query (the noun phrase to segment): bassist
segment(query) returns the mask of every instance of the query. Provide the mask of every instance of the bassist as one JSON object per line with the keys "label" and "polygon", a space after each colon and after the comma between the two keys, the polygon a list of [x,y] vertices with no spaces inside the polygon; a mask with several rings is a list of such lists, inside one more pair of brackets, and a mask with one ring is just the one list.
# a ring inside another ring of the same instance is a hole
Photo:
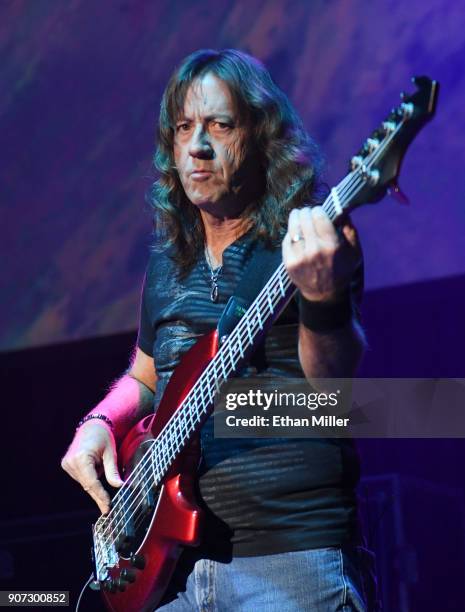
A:
{"label": "bassist", "polygon": [[[236,50],[203,50],[189,55],[173,73],[161,102],[156,163],[160,176],[152,191],[158,246],[150,256],[143,289],[138,342],[129,370],[118,380],[103,401],[82,420],[61,465],[90,494],[104,514],[110,509],[110,498],[97,477],[102,469],[110,485],[117,487],[123,483],[117,469],[117,448],[131,427],[156,407],[180,358],[200,335],[214,328],[258,243],[272,250],[280,249],[288,274],[299,291],[299,300],[291,301],[266,338],[261,358],[253,361],[246,372],[309,379],[354,376],[363,353],[365,340],[357,316],[362,286],[361,253],[356,232],[348,220],[338,233],[319,204],[322,198],[318,153],[289,101],[258,60]],[[185,549],[159,609],[168,612],[199,610],[284,612],[354,610],[374,610],[373,556],[363,545],[354,491],[360,474],[356,447],[343,440],[301,439],[214,440],[210,419],[202,429],[202,461],[199,468],[198,497],[206,516],[203,541],[198,548]]]}

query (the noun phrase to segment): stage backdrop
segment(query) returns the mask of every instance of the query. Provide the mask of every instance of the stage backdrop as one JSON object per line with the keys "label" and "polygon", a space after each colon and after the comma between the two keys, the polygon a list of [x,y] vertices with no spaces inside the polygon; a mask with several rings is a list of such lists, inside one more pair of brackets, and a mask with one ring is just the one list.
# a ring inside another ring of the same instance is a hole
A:
{"label": "stage backdrop", "polygon": [[413,143],[404,164],[401,184],[411,200],[411,207],[400,207],[387,198],[380,206],[362,208],[353,218],[361,232],[366,259],[368,289],[464,273],[465,193],[464,101],[465,87],[465,30],[462,4],[439,0],[414,0],[410,2],[322,1],[257,1],[120,0],[115,2],[12,0],[0,4],[0,116],[1,280],[0,347],[4,350],[132,329],[137,325],[139,293],[150,240],[151,214],[143,197],[153,178],[151,160],[159,98],[171,70],[188,53],[201,47],[235,47],[254,54],[268,66],[277,82],[288,94],[326,155],[328,183],[337,182],[346,172],[348,160],[408,87],[411,75],[426,74],[440,81],[442,88],[437,117]]}

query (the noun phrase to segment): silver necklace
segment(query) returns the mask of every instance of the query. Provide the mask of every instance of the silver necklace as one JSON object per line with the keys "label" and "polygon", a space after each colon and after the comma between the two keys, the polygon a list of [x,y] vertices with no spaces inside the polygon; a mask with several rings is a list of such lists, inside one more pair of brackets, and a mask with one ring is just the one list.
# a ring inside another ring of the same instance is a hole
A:
{"label": "silver necklace", "polygon": [[211,285],[210,298],[212,302],[216,303],[218,300],[218,279],[221,272],[223,266],[221,265],[215,269],[213,268],[209,253],[207,247],[205,247],[205,257],[208,267],[210,274]]}

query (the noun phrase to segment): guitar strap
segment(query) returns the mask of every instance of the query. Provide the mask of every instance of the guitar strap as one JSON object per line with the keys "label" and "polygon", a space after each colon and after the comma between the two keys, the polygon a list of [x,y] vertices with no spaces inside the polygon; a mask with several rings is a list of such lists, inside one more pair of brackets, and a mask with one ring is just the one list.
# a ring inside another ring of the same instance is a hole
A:
{"label": "guitar strap", "polygon": [[[281,248],[272,250],[260,243],[255,249],[239,281],[234,294],[229,300],[219,320],[217,328],[220,342],[231,333],[254,300],[273,274],[282,260]],[[250,359],[250,363],[260,371],[266,368],[266,363],[264,347],[264,338]]]}

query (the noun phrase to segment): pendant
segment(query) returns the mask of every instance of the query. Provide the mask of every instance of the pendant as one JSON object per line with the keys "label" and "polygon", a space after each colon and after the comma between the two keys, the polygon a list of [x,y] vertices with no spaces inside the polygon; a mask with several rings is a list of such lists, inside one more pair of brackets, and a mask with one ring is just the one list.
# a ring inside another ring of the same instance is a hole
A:
{"label": "pendant", "polygon": [[215,303],[218,301],[218,287],[217,283],[213,281],[212,284],[210,296],[211,301]]}

